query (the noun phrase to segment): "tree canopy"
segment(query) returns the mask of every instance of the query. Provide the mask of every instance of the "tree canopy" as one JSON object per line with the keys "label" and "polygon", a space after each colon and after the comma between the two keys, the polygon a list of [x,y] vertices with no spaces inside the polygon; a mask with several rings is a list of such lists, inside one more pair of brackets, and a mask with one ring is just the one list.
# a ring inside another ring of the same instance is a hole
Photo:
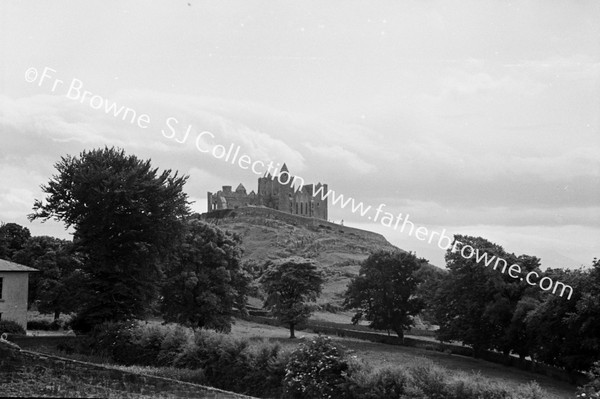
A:
{"label": "tree canopy", "polygon": [[14,223],[0,223],[0,259],[13,260],[14,254],[22,248],[31,237],[29,229],[18,224]]}
{"label": "tree canopy", "polygon": [[165,270],[166,280],[163,287],[162,312],[166,321],[172,321],[198,328],[210,328],[219,331],[230,332],[234,308],[244,311],[246,302],[246,296],[250,277],[241,267],[241,240],[239,236],[223,230],[194,218],[187,220],[185,237],[173,260]]}
{"label": "tree canopy", "polygon": [[42,188],[46,196],[45,201],[36,200],[30,219],[56,219],[74,228],[74,244],[84,257],[83,263],[85,295],[80,298],[84,306],[77,319],[82,330],[89,329],[93,324],[107,320],[120,320],[142,317],[156,298],[162,263],[181,239],[183,218],[189,213],[187,196],[182,190],[188,176],[181,176],[168,170],[159,173],[157,169],[152,167],[150,160],[141,160],[133,155],[126,155],[123,149],[105,148],[82,152],[79,156],[64,156],[55,166],[58,173]]}
{"label": "tree canopy", "polygon": [[[516,307],[521,306],[521,318],[527,314],[522,311],[526,303],[519,304],[527,291],[536,296],[535,289],[524,282],[513,278],[499,269],[494,270],[491,262],[486,266],[482,257],[478,263],[476,255],[466,259],[461,253],[463,246],[469,246],[480,254],[487,254],[489,260],[493,257],[504,259],[509,266],[518,262],[525,273],[539,268],[539,258],[523,255],[519,257],[506,251],[500,246],[479,237],[456,235],[454,240],[461,244],[456,246],[456,250],[448,249],[445,256],[449,273],[439,287],[432,305],[439,325],[438,338],[448,341],[456,340],[472,346],[476,354],[487,349],[496,349],[508,354],[511,349],[516,349],[516,345],[523,333],[517,326],[524,320],[514,317]],[[527,345],[521,347],[521,355],[526,355]]]}
{"label": "tree canopy", "polygon": [[290,338],[295,338],[295,326],[308,319],[312,311],[307,302],[315,302],[322,290],[323,277],[316,264],[311,260],[298,257],[292,257],[266,263],[266,270],[261,278],[261,284],[267,295],[265,302],[265,307],[271,310],[274,316],[290,327]]}
{"label": "tree canopy", "polygon": [[413,316],[417,315],[423,307],[423,301],[415,295],[420,281],[416,274],[426,260],[417,258],[414,254],[398,251],[380,251],[372,254],[362,263],[358,276],[349,283],[345,296],[345,307],[349,309],[357,309],[356,313],[352,320],[355,325],[362,317],[370,322],[369,327],[376,329],[393,330],[400,338],[404,338],[404,330],[408,329],[413,323]]}
{"label": "tree canopy", "polygon": [[76,311],[78,302],[77,298],[82,276],[81,271],[82,263],[80,258],[73,250],[73,245],[71,241],[45,236],[36,236],[28,240],[21,250],[16,253],[14,257],[15,262],[35,268],[39,271],[30,275],[29,298],[29,304],[36,303],[39,313],[53,313],[56,320],[62,312],[70,313]]}

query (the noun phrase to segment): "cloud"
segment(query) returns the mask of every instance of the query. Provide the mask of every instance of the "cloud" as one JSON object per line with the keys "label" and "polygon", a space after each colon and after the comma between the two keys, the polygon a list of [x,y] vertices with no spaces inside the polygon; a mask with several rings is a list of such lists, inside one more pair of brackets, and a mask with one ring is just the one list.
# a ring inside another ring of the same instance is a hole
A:
{"label": "cloud", "polygon": [[377,171],[377,167],[374,165],[364,160],[357,154],[343,148],[337,145],[331,146],[325,146],[313,145],[309,143],[305,143],[304,146],[310,151],[322,159],[317,165],[334,167],[338,169],[343,169],[351,173],[362,175],[373,173]]}

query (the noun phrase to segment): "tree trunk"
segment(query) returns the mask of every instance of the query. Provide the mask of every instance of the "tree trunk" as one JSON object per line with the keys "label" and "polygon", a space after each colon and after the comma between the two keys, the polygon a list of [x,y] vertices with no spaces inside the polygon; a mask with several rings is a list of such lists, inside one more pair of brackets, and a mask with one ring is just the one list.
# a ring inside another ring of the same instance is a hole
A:
{"label": "tree trunk", "polygon": [[402,344],[404,344],[404,330],[401,328],[395,330],[396,333],[400,339]]}
{"label": "tree trunk", "polygon": [[55,321],[59,319],[60,318],[60,314],[61,314],[60,310],[55,310],[54,313],[54,319]]}
{"label": "tree trunk", "polygon": [[295,327],[294,323],[290,323],[290,339],[294,339],[296,338],[295,335]]}

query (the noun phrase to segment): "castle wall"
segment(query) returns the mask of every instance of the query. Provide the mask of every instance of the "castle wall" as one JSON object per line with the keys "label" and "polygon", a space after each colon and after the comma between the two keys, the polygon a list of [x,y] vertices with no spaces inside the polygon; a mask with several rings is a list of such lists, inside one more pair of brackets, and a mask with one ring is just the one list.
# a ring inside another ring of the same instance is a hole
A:
{"label": "castle wall", "polygon": [[321,199],[320,196],[313,197],[313,187],[319,188],[323,185],[326,194],[327,190],[327,184],[305,185],[299,190],[292,183],[299,184],[302,179],[297,179],[286,171],[282,171],[279,178],[268,175],[258,179],[258,194],[246,194],[245,190],[241,184],[235,192],[231,190],[231,186],[223,186],[223,190],[207,194],[207,212],[224,209],[235,209],[250,206],[263,206],[291,214],[320,219],[328,220],[328,209],[327,199]]}

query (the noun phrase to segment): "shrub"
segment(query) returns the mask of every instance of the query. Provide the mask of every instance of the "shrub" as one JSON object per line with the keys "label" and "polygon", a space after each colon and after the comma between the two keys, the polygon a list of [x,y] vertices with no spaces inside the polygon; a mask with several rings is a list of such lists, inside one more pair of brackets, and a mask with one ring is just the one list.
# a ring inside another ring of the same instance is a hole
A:
{"label": "shrub", "polygon": [[30,330],[39,330],[46,331],[50,330],[50,328],[51,322],[47,320],[31,320],[27,322],[27,329]]}
{"label": "shrub", "polygon": [[537,383],[522,385],[516,390],[499,383],[492,381],[478,374],[454,373],[431,363],[410,368],[410,380],[407,391],[407,397],[412,398],[447,399],[542,399],[548,396],[541,389]]}
{"label": "shrub", "polygon": [[60,320],[56,320],[52,321],[45,319],[35,319],[27,322],[27,330],[50,331],[56,331],[60,330],[63,326],[63,322]]}
{"label": "shrub", "polygon": [[93,353],[100,356],[105,355],[112,359],[119,364],[128,365],[156,365],[163,334],[160,329],[145,325],[141,326],[137,322],[131,321],[129,322],[106,322],[96,326],[91,332],[92,348]]}
{"label": "shrub", "polygon": [[256,396],[280,397],[283,378],[285,374],[286,354],[281,352],[279,345],[265,342],[250,346],[249,341],[236,339],[226,335],[204,330],[196,333],[193,340],[182,340],[182,345],[175,355],[173,363],[174,367],[193,369],[202,369],[207,383],[212,386],[240,393]]}
{"label": "shrub", "polygon": [[290,354],[289,352],[282,352],[279,344],[273,344],[266,341],[249,348],[250,370],[249,374],[245,377],[243,382],[246,387],[245,394],[264,397],[281,397],[283,393],[283,381],[286,371],[286,364],[288,363]]}
{"label": "shrub", "polygon": [[578,388],[577,395],[578,398],[600,398],[600,361],[596,361],[593,365],[590,371],[586,373],[589,378],[589,382],[583,386]]}
{"label": "shrub", "polygon": [[404,398],[403,394],[405,393],[409,377],[405,370],[397,368],[385,368],[374,370],[362,362],[355,360],[349,363],[348,379],[345,388],[345,396],[349,399],[383,399]]}
{"label": "shrub", "polygon": [[188,344],[193,343],[194,336],[190,329],[177,325],[176,326],[168,328],[160,346],[160,349],[157,358],[157,364],[161,366],[170,366],[174,365],[176,360],[181,354]]}
{"label": "shrub", "polygon": [[21,335],[25,335],[26,333],[22,326],[19,324],[13,321],[9,320],[0,320],[0,334],[6,333],[9,334]]}
{"label": "shrub", "polygon": [[301,345],[292,353],[286,368],[286,374],[284,380],[285,391],[288,396],[295,399],[312,398],[337,398],[342,397],[345,383],[345,376],[348,369],[348,364],[340,348],[333,344],[329,337],[319,337]]}
{"label": "shrub", "polygon": [[446,376],[447,372],[443,369],[430,363],[427,363],[423,365],[416,366],[410,369],[411,383],[415,390],[422,392],[423,396],[433,399],[449,399],[453,397],[448,396]]}

